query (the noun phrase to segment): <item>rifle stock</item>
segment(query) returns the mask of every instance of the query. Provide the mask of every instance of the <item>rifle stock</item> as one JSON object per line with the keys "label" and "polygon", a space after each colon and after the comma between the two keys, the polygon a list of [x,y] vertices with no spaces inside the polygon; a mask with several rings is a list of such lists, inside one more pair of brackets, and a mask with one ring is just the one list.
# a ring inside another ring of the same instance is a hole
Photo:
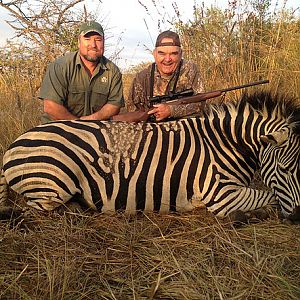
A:
{"label": "rifle stock", "polygon": [[124,113],[112,116],[111,119],[113,121],[119,121],[132,122],[137,123],[135,122],[146,121],[149,117],[148,112],[149,110],[144,111],[140,110],[137,111]]}

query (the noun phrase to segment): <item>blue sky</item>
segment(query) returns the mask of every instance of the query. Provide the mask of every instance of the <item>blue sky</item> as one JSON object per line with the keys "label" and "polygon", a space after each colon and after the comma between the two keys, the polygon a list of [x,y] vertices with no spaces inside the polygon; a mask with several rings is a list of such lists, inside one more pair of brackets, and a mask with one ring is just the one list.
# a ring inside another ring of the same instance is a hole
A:
{"label": "blue sky", "polygon": [[[171,3],[176,3],[181,14],[181,19],[186,20],[192,17],[193,7],[195,4],[199,6],[202,5],[203,0],[123,0],[85,0],[88,11],[95,10],[99,16],[99,20],[105,28],[107,38],[106,43],[106,54],[109,58],[115,52],[121,51],[116,62],[122,69],[138,64],[139,62],[152,60],[151,52],[156,37],[159,32],[158,23],[159,20],[170,20],[175,13]],[[10,18],[6,11],[0,6],[0,46],[4,46],[6,39],[13,38],[13,32],[5,22],[5,20],[9,20]],[[221,7],[227,7],[228,0],[205,0],[205,6],[213,5]],[[299,10],[300,4],[300,0],[287,0],[287,7],[292,7]],[[167,21],[161,24],[161,30],[169,29],[171,26]],[[272,4],[278,2],[281,6],[284,0],[272,0]],[[157,4],[158,10],[153,4],[153,2]],[[146,6],[149,12],[145,9]]]}

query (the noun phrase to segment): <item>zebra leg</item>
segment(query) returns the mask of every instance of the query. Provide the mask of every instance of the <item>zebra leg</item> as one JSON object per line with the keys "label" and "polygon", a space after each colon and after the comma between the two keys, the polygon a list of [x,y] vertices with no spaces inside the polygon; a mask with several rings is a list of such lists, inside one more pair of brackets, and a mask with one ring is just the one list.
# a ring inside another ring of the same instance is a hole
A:
{"label": "zebra leg", "polygon": [[52,211],[57,208],[61,206],[64,206],[71,198],[72,197],[64,198],[62,201],[62,198],[57,195],[58,196],[50,195],[45,195],[38,198],[32,198],[29,196],[25,194],[28,200],[27,201],[27,205],[34,208],[38,210],[47,211]]}
{"label": "zebra leg", "polygon": [[[64,205],[72,197],[69,195],[63,195],[66,200],[61,200],[61,197],[52,195],[44,195],[39,198],[32,198],[27,194],[25,192],[25,196],[27,199],[27,205],[36,209],[44,211],[51,211],[55,209],[60,206]],[[8,194],[9,188],[2,169],[0,177],[0,219],[7,219],[14,218],[22,213],[21,209],[14,208],[8,198]],[[57,192],[53,191],[54,192],[50,194],[54,194]]]}
{"label": "zebra leg", "polygon": [[223,208],[222,212],[224,217],[235,226],[240,226],[244,224],[255,223],[269,218],[272,216],[278,217],[279,205],[273,193],[269,191],[265,190],[258,190],[253,188],[247,187],[241,187],[233,189],[231,193],[228,193],[226,201],[224,201]]}
{"label": "zebra leg", "polygon": [[47,211],[51,211],[57,208],[63,204],[62,202],[59,202],[57,198],[53,197],[49,197],[48,199],[28,199],[27,204],[29,206],[34,208],[38,210]]}
{"label": "zebra leg", "polygon": [[82,212],[88,210],[97,210],[97,209],[88,194],[85,198],[84,195],[75,190],[66,191],[62,190],[58,191],[54,185],[51,189],[50,184],[48,186],[49,191],[45,192],[41,191],[38,193],[25,193],[24,195],[27,200],[27,205],[36,209],[44,211],[52,211],[58,209],[59,212]]}
{"label": "zebra leg", "polygon": [[219,217],[227,219],[237,225],[239,225],[260,220],[261,219],[265,219],[269,217],[270,207],[274,206],[278,206],[275,196],[272,192],[264,190],[259,190],[249,187],[232,185],[232,183],[217,191],[219,192],[209,201],[204,201],[206,204],[208,209]]}

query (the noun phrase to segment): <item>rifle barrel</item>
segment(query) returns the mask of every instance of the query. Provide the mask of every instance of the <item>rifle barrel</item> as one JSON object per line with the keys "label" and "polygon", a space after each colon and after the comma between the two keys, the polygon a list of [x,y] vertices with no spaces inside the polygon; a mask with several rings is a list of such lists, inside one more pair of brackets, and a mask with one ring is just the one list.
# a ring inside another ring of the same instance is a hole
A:
{"label": "rifle barrel", "polygon": [[246,84],[245,84],[238,86],[231,87],[219,90],[221,92],[225,92],[244,88],[257,85],[269,83],[269,80],[262,80],[260,81],[254,82]]}
{"label": "rifle barrel", "polygon": [[203,101],[220,96],[225,92],[244,88],[248,87],[262,84],[269,83],[269,80],[262,80],[260,81],[254,82],[237,86],[227,88],[208,92],[200,93],[187,97],[185,97],[168,101],[165,103],[172,105],[183,104],[194,103]]}
{"label": "rifle barrel", "polygon": [[[179,99],[181,104],[193,103],[194,102],[204,101],[208,99],[220,96],[222,93],[230,91],[249,87],[253,86],[258,85],[269,83],[269,80],[263,80],[259,81],[253,82],[250,83],[232,87],[216,90],[208,92],[199,93],[194,95],[191,95],[186,97],[171,99],[169,101],[165,101],[169,104],[175,104],[179,103]],[[158,97],[153,97],[152,99],[156,98],[160,98],[169,97],[167,96],[156,96]],[[202,99],[200,100],[192,100],[194,99]],[[184,92],[188,92],[190,90],[188,90]],[[154,101],[152,100],[150,99],[150,101]],[[178,95],[180,94],[179,92]]]}

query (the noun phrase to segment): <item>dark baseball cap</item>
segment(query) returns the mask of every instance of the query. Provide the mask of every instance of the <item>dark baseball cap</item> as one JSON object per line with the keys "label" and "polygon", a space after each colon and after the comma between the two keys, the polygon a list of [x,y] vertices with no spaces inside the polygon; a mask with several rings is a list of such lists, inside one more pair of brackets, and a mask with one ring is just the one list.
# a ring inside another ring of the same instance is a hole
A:
{"label": "dark baseball cap", "polygon": [[85,35],[91,32],[95,32],[99,34],[99,35],[103,37],[104,36],[104,32],[102,26],[97,22],[93,21],[89,21],[84,23],[79,27],[79,35]]}
{"label": "dark baseball cap", "polygon": [[[158,36],[156,42],[155,47],[166,46],[176,46],[181,47],[180,39],[178,34],[172,31],[168,30],[167,31],[161,32]],[[162,40],[165,38],[168,38],[174,40],[169,42],[163,42],[162,44]]]}

